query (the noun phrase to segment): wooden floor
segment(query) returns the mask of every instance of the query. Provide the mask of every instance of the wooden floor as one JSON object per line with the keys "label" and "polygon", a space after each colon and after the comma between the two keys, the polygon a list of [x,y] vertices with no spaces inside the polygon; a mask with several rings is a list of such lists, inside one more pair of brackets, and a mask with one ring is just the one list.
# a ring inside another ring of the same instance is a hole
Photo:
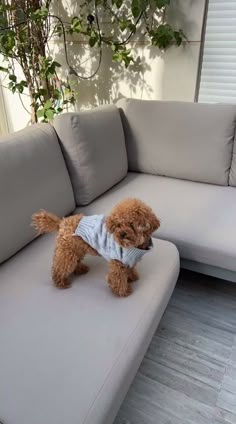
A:
{"label": "wooden floor", "polygon": [[184,271],[181,275],[175,290],[157,331],[114,423],[116,424],[236,424],[236,284],[231,284],[209,277]]}

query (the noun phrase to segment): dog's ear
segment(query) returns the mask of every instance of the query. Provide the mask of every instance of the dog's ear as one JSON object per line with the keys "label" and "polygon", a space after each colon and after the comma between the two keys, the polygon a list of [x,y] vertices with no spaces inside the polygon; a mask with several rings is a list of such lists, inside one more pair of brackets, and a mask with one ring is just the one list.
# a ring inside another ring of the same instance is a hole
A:
{"label": "dog's ear", "polygon": [[108,216],[105,221],[106,227],[108,231],[108,232],[112,233],[114,232],[116,227],[115,220],[113,216]]}
{"label": "dog's ear", "polygon": [[160,222],[159,218],[157,218],[153,213],[151,220],[152,231],[154,232],[155,231],[160,227]]}

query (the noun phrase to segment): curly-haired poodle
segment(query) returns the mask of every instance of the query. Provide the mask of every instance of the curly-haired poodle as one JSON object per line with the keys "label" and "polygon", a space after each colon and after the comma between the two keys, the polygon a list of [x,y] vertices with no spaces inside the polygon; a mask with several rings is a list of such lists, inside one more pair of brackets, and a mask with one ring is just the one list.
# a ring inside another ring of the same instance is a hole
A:
{"label": "curly-haired poodle", "polygon": [[52,278],[55,284],[59,288],[66,288],[70,287],[70,283],[69,276],[73,273],[80,275],[88,272],[88,266],[82,262],[83,259],[86,254],[103,256],[109,262],[109,269],[107,280],[114,294],[121,296],[127,296],[133,291],[129,283],[138,279],[138,274],[135,268],[136,263],[141,260],[141,257],[152,247],[151,234],[160,227],[160,222],[151,209],[151,208],[138,199],[125,199],[113,208],[109,216],[100,215],[86,216],[79,214],[62,219],[46,211],[41,211],[33,215],[32,220],[33,226],[37,229],[39,234],[50,232],[58,231],[54,255],[52,271]]}

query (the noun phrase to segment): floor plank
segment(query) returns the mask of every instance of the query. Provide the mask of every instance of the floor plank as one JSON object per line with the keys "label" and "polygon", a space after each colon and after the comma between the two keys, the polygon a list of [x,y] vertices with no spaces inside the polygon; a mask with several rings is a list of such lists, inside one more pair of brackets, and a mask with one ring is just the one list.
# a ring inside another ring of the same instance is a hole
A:
{"label": "floor plank", "polygon": [[117,416],[114,424],[236,424],[236,285],[216,279],[187,271],[182,271],[174,293],[137,374]]}

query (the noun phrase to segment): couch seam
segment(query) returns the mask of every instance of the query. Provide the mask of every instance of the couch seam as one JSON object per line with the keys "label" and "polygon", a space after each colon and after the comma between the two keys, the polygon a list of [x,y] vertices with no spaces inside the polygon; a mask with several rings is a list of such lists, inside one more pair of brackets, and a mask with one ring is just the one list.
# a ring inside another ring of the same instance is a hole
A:
{"label": "couch seam", "polygon": [[230,180],[231,172],[233,161],[234,154],[235,150],[236,134],[236,119],[235,117],[235,121],[233,136],[233,140],[231,152],[231,160],[229,169],[228,180],[228,186],[230,186]]}

